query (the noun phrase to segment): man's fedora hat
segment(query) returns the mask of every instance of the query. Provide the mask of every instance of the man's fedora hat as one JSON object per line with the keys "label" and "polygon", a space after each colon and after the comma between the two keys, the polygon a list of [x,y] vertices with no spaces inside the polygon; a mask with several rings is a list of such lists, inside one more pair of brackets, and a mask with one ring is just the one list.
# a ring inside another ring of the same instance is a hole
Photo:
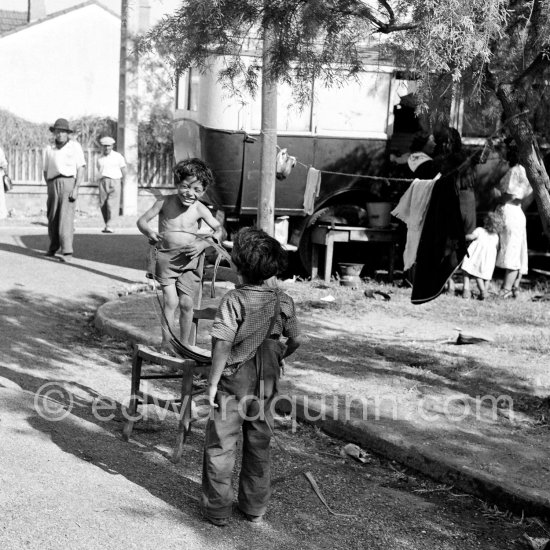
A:
{"label": "man's fedora hat", "polygon": [[52,132],[57,131],[55,130],[64,131],[70,133],[74,132],[73,131],[69,126],[69,124],[67,120],[63,118],[58,118],[55,122],[53,126],[50,126],[49,130]]}

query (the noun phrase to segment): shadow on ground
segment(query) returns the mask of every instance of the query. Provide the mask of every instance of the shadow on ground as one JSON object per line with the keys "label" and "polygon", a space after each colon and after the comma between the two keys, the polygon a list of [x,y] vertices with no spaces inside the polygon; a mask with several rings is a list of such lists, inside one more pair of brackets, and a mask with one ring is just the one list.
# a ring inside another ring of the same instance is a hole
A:
{"label": "shadow on ground", "polygon": [[[140,235],[89,233],[80,232],[74,235],[74,249],[76,258],[122,267],[144,270],[149,245],[145,237]],[[21,235],[20,240],[29,249],[40,251],[46,251],[49,244],[49,239],[47,235]]]}
{"label": "shadow on ground", "polygon": [[[0,297],[0,331],[3,336],[0,346],[0,389],[18,386],[25,392],[31,393],[20,400],[6,400],[3,404],[5,411],[28,414],[27,421],[31,427],[46,435],[62,450],[113,475],[121,475],[174,508],[174,521],[183,521],[179,509],[188,516],[189,527],[205,538],[204,547],[226,547],[228,535],[254,539],[254,530],[243,529],[247,521],[237,519],[223,531],[202,521],[198,503],[200,492],[200,454],[188,447],[184,452],[182,463],[176,466],[161,459],[167,453],[158,448],[136,440],[127,443],[122,441],[121,434],[124,418],[122,414],[123,403],[115,400],[115,418],[105,422],[93,414],[92,402],[103,394],[102,385],[116,393],[117,387],[108,387],[112,379],[114,386],[122,381],[129,394],[130,366],[128,359],[121,365],[106,357],[108,352],[102,345],[106,338],[96,334],[90,325],[91,315],[102,298],[91,295],[79,301],[63,301],[21,290],[14,290]],[[45,384],[54,382],[61,387],[69,388],[72,394],[56,395],[57,402],[72,412],[62,420],[55,422],[45,419],[29,406],[39,389]],[[262,537],[267,547],[288,549],[297,547],[318,548],[293,537],[282,528],[262,529]],[[127,512],[139,517],[145,513],[129,501]],[[91,380],[96,379],[97,383],[78,383],[79,377],[87,371]],[[172,446],[175,439],[171,433],[165,440],[165,445]],[[119,356],[126,353],[125,344],[119,345]],[[175,426],[174,415],[170,425]]]}

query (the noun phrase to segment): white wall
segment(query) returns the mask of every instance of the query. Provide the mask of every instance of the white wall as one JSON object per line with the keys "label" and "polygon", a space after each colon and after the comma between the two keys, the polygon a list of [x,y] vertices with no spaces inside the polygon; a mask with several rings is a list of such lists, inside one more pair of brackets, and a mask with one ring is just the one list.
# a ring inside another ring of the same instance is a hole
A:
{"label": "white wall", "polygon": [[0,64],[3,76],[0,88],[0,107],[29,120],[37,122],[52,122],[58,117],[71,118],[87,115],[94,115],[118,117],[118,95],[120,32],[120,20],[97,5],[91,5],[47,20],[6,36],[0,39]]}

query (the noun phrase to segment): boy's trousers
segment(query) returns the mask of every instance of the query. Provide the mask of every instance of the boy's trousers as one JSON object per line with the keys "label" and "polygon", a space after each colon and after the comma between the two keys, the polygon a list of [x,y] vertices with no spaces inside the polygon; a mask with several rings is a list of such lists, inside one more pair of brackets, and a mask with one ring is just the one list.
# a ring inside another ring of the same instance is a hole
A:
{"label": "boy's trousers", "polygon": [[[270,441],[273,424],[273,401],[276,394],[283,351],[283,346],[276,340],[266,339],[258,350],[255,357],[247,361],[231,376],[222,376],[218,386],[216,401],[218,408],[213,410],[206,428],[203,463],[202,494],[202,505],[205,515],[214,518],[225,518],[231,515],[233,499],[233,492],[231,480],[235,462],[237,442],[241,428],[243,433],[242,456],[238,498],[238,507],[245,513],[256,516],[261,516],[265,514],[270,494]],[[258,379],[259,361],[263,362],[263,382],[260,386]],[[258,399],[256,395],[262,395],[263,399]]]}
{"label": "boy's trousers", "polygon": [[73,238],[75,209],[76,201],[69,201],[69,196],[75,185],[75,177],[67,177],[59,176],[47,181],[47,192],[48,190],[47,202],[48,234],[50,239],[49,252],[54,253],[60,249],[62,254],[73,254]]}

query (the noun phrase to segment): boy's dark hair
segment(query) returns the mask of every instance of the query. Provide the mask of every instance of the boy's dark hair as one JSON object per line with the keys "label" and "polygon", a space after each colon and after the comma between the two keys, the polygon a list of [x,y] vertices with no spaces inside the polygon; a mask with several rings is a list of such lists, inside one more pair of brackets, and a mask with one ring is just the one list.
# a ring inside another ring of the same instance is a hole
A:
{"label": "boy's dark hair", "polygon": [[250,283],[255,284],[259,284],[273,276],[283,271],[287,265],[287,254],[278,241],[259,228],[246,227],[240,229],[233,237],[233,241],[234,245],[232,253],[232,260],[239,272],[247,278]]}
{"label": "boy's dark hair", "polygon": [[183,181],[186,177],[193,176],[202,184],[205,190],[209,185],[214,183],[214,177],[212,172],[206,163],[202,160],[198,158],[191,158],[178,162],[173,169],[174,177],[174,181],[175,185]]}

